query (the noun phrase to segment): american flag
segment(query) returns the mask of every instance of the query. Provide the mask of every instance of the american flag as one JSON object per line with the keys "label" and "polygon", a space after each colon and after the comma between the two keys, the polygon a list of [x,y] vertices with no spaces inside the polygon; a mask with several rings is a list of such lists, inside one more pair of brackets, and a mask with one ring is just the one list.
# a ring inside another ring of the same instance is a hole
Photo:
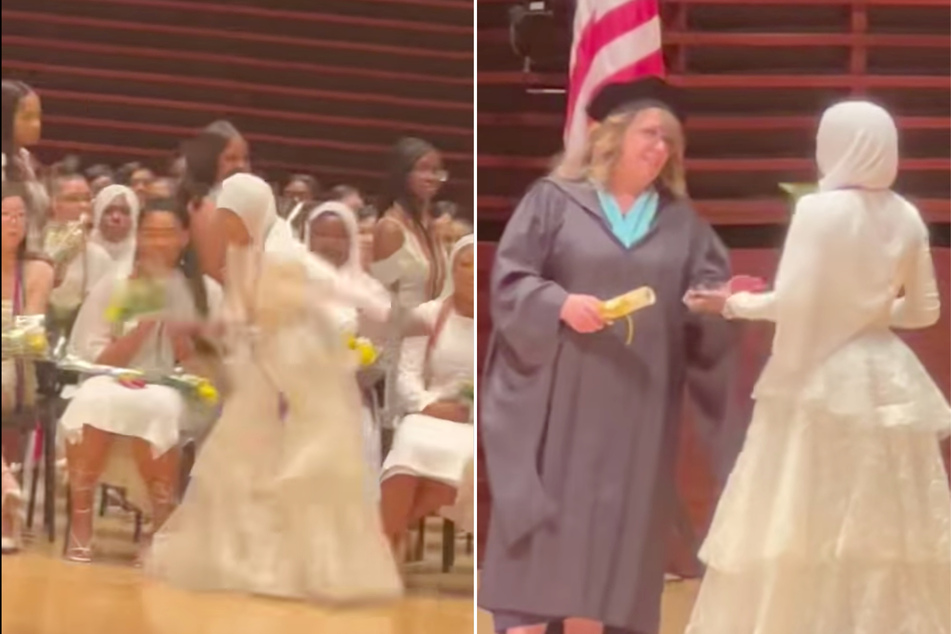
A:
{"label": "american flag", "polygon": [[661,25],[659,15],[658,0],[578,0],[575,11],[569,79],[567,116],[564,134],[566,160],[577,164],[583,152],[588,125],[586,110],[589,100],[606,84],[633,80],[646,76],[663,76],[665,71],[661,45]]}

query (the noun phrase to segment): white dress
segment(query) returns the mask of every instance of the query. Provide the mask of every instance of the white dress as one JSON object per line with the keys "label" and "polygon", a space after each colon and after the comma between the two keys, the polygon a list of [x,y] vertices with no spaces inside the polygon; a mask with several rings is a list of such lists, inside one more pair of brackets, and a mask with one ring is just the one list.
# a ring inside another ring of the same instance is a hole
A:
{"label": "white dress", "polygon": [[370,273],[387,288],[391,288],[394,284],[398,284],[396,297],[403,308],[413,308],[431,300],[433,294],[429,286],[432,266],[417,236],[400,222],[398,224],[403,234],[404,240],[399,249],[384,260],[373,262],[370,268]]}
{"label": "white dress", "polygon": [[[474,319],[450,312],[431,352],[431,379],[428,385],[424,384],[424,365],[428,338],[409,338],[404,343],[399,369],[397,387],[405,411],[409,413],[397,425],[392,447],[384,462],[383,479],[398,474],[408,474],[437,481],[458,488],[471,472],[475,446],[473,425],[444,420],[421,414],[427,406],[438,401],[457,399],[464,386],[472,383],[474,362]],[[437,300],[418,307],[420,314],[434,324],[444,300]],[[467,491],[466,496],[471,501],[472,497]]]}
{"label": "white dress", "polygon": [[745,445],[726,487],[701,554],[708,567],[687,634],[947,634],[951,628],[951,500],[938,442],[951,428],[951,409],[915,355],[890,328],[922,328],[936,322],[940,308],[926,229],[915,208],[890,191],[841,190],[807,196],[800,201],[789,232],[774,292],[757,295],[741,293],[728,300],[726,315],[777,322],[772,356],[755,389],[756,404]]}
{"label": "white dress", "polygon": [[[360,396],[354,377],[354,361],[330,309],[319,304],[320,290],[311,285],[301,262],[266,254],[253,290],[236,291],[230,282],[226,296],[247,292],[254,323],[242,315],[243,309],[226,300],[226,310],[236,327],[228,361],[233,387],[219,420],[202,448],[183,502],[155,537],[147,568],[151,574],[182,587],[199,590],[231,590],[287,598],[341,602],[394,598],[402,593],[401,581],[382,528],[377,504],[367,497],[367,478],[374,477],[366,461],[360,422]],[[283,420],[278,415],[281,394],[289,407]],[[237,269],[229,262],[229,277]]]}
{"label": "white dress", "polygon": [[60,313],[70,313],[78,309],[85,299],[88,293],[113,271],[115,266],[111,257],[100,245],[88,240],[83,251],[67,264],[63,277],[58,286],[51,291],[49,300],[51,308]]}
{"label": "white dress", "polygon": [[[198,430],[189,429],[188,425],[200,419],[189,415],[188,405],[179,390],[159,385],[148,385],[141,389],[128,389],[109,377],[97,376],[83,381],[75,392],[60,420],[61,437],[67,442],[80,442],[85,425],[117,435],[116,441],[110,452],[101,481],[126,489],[129,502],[146,509],[148,497],[132,455],[130,438],[141,438],[149,443],[156,458],[179,445],[183,434],[198,434]],[[106,319],[106,310],[114,293],[125,280],[108,277],[93,288],[80,311],[70,339],[69,352],[93,364],[114,338],[113,327]],[[150,334],[129,365],[134,369],[167,373],[173,372],[176,366],[170,338],[159,328]],[[168,314],[183,321],[197,320],[197,313],[182,277],[177,273],[170,283]],[[205,278],[210,311],[213,315],[221,304],[221,289],[213,280]]]}

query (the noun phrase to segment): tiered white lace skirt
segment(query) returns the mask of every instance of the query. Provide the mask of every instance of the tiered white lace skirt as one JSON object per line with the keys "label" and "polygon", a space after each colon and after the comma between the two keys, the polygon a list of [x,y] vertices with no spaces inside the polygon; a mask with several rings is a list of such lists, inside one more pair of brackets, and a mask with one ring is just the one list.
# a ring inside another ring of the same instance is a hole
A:
{"label": "tiered white lace skirt", "polygon": [[951,499],[938,441],[951,424],[948,404],[913,354],[893,335],[851,345],[828,361],[793,399],[759,398],[744,448],[725,490],[700,557],[709,566],[686,634],[948,634],[951,630]]}

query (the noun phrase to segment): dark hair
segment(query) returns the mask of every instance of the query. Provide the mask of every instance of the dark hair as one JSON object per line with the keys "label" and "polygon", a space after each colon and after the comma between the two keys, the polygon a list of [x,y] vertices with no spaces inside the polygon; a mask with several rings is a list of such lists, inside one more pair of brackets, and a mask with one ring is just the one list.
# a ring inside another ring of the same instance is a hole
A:
{"label": "dark hair", "polygon": [[0,129],[2,129],[2,151],[7,157],[7,179],[14,181],[23,181],[28,179],[30,171],[20,154],[21,148],[15,144],[15,124],[16,114],[23,99],[36,92],[24,82],[9,80],[2,80],[2,120],[0,120]]}
{"label": "dark hair", "polygon": [[349,196],[360,195],[360,190],[350,185],[344,184],[338,184],[331,189],[327,199],[330,201],[341,201]]}
{"label": "dark hair", "polygon": [[[186,279],[196,308],[201,316],[206,316],[209,310],[207,292],[197,256],[190,242],[182,252],[179,267]],[[138,226],[142,228],[144,219],[151,214],[164,213],[172,214],[177,220],[184,231],[188,231],[190,227],[190,215],[187,210],[183,210],[176,200],[171,198],[161,198],[147,201],[139,216]]]}
{"label": "dark hair", "polygon": [[320,191],[320,184],[318,180],[312,176],[304,174],[295,174],[290,176],[287,182],[288,185],[294,182],[302,182],[308,189],[313,197],[317,197]]}
{"label": "dark hair", "polygon": [[[17,197],[23,201],[27,219],[31,218],[31,210],[32,204],[28,189],[25,185],[19,182],[8,181],[3,183],[2,188],[2,194],[0,194],[0,200]],[[47,261],[47,258],[42,255],[31,252],[27,248],[27,237],[25,231],[24,238],[18,246],[17,255],[17,261],[38,260]],[[25,226],[27,232],[29,228],[28,221]]]}
{"label": "dark hair", "polygon": [[54,178],[62,176],[68,177],[77,176],[82,177],[81,168],[81,159],[76,155],[67,155],[64,158],[50,166],[48,178]]}
{"label": "dark hair", "polygon": [[46,181],[48,193],[51,198],[57,197],[62,187],[65,183],[80,180],[88,182],[85,176],[78,172],[63,169],[54,171]]}
{"label": "dark hair", "polygon": [[94,181],[100,178],[108,178],[111,180],[115,178],[112,168],[105,164],[96,164],[86,169],[84,173],[87,180]]}
{"label": "dark hair", "polygon": [[377,208],[372,204],[368,204],[361,207],[357,213],[357,217],[358,221],[362,221],[370,219],[377,220],[379,217],[379,212]]}
{"label": "dark hair", "polygon": [[182,144],[181,153],[185,160],[185,170],[180,189],[182,197],[187,197],[186,203],[190,203],[207,195],[218,182],[218,161],[223,151],[232,140],[242,135],[230,122],[222,120],[213,123],[206,127],[194,138]]}
{"label": "dark hair", "polygon": [[437,248],[430,233],[423,224],[422,217],[423,210],[417,197],[410,191],[408,181],[418,161],[427,154],[438,151],[433,145],[422,139],[411,137],[406,137],[399,140],[392,149],[382,191],[380,208],[387,210],[395,204],[399,204],[409,216],[411,220],[425,237],[432,253],[436,253]]}
{"label": "dark hair", "polygon": [[139,162],[129,162],[118,169],[115,174],[115,179],[118,184],[129,186],[136,172],[148,170],[146,171],[153,172],[149,166]]}

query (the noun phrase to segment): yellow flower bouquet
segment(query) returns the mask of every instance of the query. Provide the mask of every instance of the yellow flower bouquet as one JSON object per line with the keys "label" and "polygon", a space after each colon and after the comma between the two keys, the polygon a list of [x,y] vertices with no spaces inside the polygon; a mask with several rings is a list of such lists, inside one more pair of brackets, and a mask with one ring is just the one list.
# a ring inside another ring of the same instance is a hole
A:
{"label": "yellow flower bouquet", "polygon": [[56,362],[59,369],[89,376],[107,376],[121,382],[161,385],[180,391],[185,397],[203,406],[213,407],[218,405],[220,397],[216,387],[208,379],[182,372],[176,372],[169,374],[148,373],[137,370],[90,363],[69,355]]}
{"label": "yellow flower bouquet", "polygon": [[50,347],[45,326],[45,317],[41,315],[23,315],[15,317],[14,322],[11,328],[2,330],[2,358],[45,359],[50,355]]}
{"label": "yellow flower bouquet", "polygon": [[470,407],[474,402],[475,395],[474,392],[474,383],[471,381],[464,381],[460,388],[459,398],[466,402]]}
{"label": "yellow flower bouquet", "polygon": [[376,362],[379,356],[379,352],[369,339],[351,334],[346,337],[346,344],[348,349],[354,351],[358,361],[359,367],[363,368],[371,366]]}
{"label": "yellow flower bouquet", "polygon": [[162,283],[146,278],[137,278],[128,280],[116,290],[106,310],[106,318],[109,323],[115,325],[121,325],[147,314],[157,313],[164,309],[166,302],[166,289]]}

